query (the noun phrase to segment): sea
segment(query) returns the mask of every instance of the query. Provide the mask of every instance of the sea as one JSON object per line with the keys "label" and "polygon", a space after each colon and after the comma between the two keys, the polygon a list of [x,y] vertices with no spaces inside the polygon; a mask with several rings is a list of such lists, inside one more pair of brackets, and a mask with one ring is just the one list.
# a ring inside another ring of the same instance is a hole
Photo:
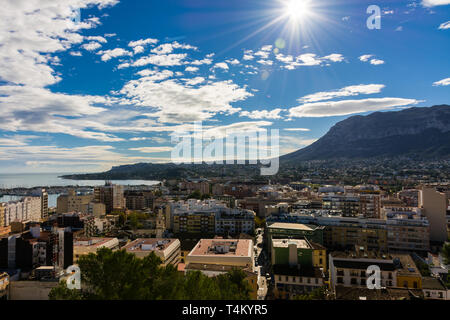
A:
{"label": "sea", "polygon": [[[104,185],[105,180],[74,180],[58,178],[65,173],[63,173],[22,173],[18,174],[0,174],[0,189],[23,188],[45,187],[84,186],[97,186]],[[151,186],[159,183],[159,181],[149,180],[112,180],[112,184],[125,185],[146,185]],[[0,195],[0,202],[5,202],[10,201],[19,200],[24,196],[16,195]],[[49,207],[53,207],[56,206],[56,200],[59,194],[49,194]]]}

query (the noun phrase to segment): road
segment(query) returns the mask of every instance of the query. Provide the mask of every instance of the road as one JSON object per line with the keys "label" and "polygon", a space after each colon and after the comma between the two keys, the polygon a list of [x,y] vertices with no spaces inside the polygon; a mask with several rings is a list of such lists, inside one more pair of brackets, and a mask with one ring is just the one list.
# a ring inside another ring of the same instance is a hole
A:
{"label": "road", "polygon": [[266,253],[262,250],[263,238],[263,229],[260,228],[256,229],[257,234],[256,241],[254,248],[255,252],[255,265],[256,265],[255,269],[258,273],[258,300],[264,300],[267,294],[268,289],[266,275],[268,268],[268,263]]}

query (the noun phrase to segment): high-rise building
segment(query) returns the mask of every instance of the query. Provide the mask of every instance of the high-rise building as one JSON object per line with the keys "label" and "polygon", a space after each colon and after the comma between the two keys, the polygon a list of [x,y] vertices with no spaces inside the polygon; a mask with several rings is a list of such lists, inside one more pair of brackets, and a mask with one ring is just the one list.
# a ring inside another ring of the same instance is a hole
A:
{"label": "high-rise building", "polygon": [[75,212],[88,213],[88,208],[89,204],[94,200],[94,195],[90,194],[82,195],[77,194],[74,189],[70,189],[67,195],[60,195],[57,199],[57,213],[64,213]]}
{"label": "high-rise building", "polygon": [[446,194],[435,190],[437,189],[423,186],[419,193],[419,206],[422,210],[424,214],[428,219],[430,226],[430,240],[437,242],[443,242],[447,240],[447,224],[446,217],[447,205],[447,201]]}
{"label": "high-rise building", "polygon": [[115,185],[107,181],[104,186],[94,188],[94,198],[96,202],[100,202],[105,204],[106,214],[109,214],[116,209],[124,209],[126,206],[126,200],[124,196],[124,187],[120,185]]}
{"label": "high-rise building", "polygon": [[0,217],[0,221],[2,224],[0,227],[5,227],[10,225],[14,221],[23,221],[30,220],[38,222],[41,220],[41,197],[24,197],[23,199],[16,201],[11,201],[0,205],[0,213],[2,217]]}

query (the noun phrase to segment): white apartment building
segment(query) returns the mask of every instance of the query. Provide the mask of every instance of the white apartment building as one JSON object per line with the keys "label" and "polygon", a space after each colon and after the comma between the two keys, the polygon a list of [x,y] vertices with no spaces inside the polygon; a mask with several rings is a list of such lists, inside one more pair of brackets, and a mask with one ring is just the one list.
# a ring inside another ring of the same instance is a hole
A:
{"label": "white apartment building", "polygon": [[10,225],[14,221],[24,221],[28,220],[35,221],[40,221],[41,217],[41,197],[26,197],[21,200],[7,202],[2,204],[2,209],[0,212],[3,216],[0,220],[4,224],[0,226],[1,227],[5,227]]}

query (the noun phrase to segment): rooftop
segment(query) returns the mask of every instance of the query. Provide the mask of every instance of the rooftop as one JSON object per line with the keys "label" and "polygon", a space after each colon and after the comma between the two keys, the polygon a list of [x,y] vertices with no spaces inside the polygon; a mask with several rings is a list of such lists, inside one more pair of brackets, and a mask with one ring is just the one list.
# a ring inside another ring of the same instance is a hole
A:
{"label": "rooftop", "polygon": [[288,248],[290,244],[295,244],[297,248],[302,248],[306,249],[310,248],[310,247],[307,241],[298,239],[272,239],[273,247],[280,248]]}
{"label": "rooftop", "polygon": [[123,248],[130,252],[145,251],[143,252],[150,251],[162,251],[166,249],[173,243],[178,239],[168,239],[146,238],[139,238],[129,243],[125,246]]}
{"label": "rooftop", "polygon": [[230,256],[250,256],[253,245],[253,241],[246,239],[201,239],[194,248],[189,254],[189,255],[193,256],[197,255],[206,256],[223,255]]}
{"label": "rooftop", "polygon": [[92,246],[93,247],[99,247],[103,245],[112,240],[117,239],[115,238],[80,238],[76,240],[75,240],[73,244],[73,246],[86,247]]}
{"label": "rooftop", "polygon": [[314,229],[309,226],[304,224],[290,223],[289,223],[276,222],[270,225],[269,224],[269,228],[274,229],[286,229],[299,230],[310,231]]}

